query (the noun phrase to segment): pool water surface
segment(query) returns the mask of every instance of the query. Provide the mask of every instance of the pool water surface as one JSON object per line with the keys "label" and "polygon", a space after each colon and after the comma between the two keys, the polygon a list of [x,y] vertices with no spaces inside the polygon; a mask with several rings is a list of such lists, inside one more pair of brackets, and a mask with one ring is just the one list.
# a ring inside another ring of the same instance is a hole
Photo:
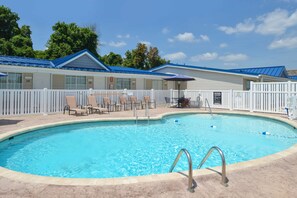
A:
{"label": "pool water surface", "polygon": [[[16,136],[12,139],[0,142],[0,166],[16,171],[39,175],[72,178],[107,178],[133,176],[168,173],[169,169],[180,149],[185,148],[190,152],[193,162],[193,167],[196,168],[208,150],[213,146],[219,146],[224,153],[227,164],[231,164],[258,158],[282,151],[297,143],[296,129],[289,125],[275,120],[258,117],[220,114],[212,116],[207,114],[178,114],[165,117],[156,121],[138,121],[137,125],[134,121],[120,121],[94,122],[66,125],[42,129]],[[215,151],[203,167],[212,167],[220,165],[221,159]],[[177,171],[188,169],[187,159],[183,155],[175,169]]]}

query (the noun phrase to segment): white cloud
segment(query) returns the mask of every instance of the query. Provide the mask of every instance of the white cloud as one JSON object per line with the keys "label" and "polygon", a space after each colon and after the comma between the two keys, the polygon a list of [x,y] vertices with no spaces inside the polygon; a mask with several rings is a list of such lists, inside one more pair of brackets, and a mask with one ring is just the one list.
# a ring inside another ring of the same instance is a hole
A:
{"label": "white cloud", "polygon": [[218,55],[218,54],[214,52],[210,53],[212,52],[206,52],[208,53],[201,54],[191,57],[191,59],[190,60],[194,62],[204,61],[208,61],[217,59]]}
{"label": "white cloud", "polygon": [[228,44],[224,43],[221,43],[219,46],[220,48],[224,48],[228,47]]}
{"label": "white cloud", "polygon": [[119,39],[126,38],[126,39],[130,38],[130,34],[125,34],[127,35],[117,35],[117,38],[121,38]]}
{"label": "white cloud", "polygon": [[168,54],[164,55],[164,58],[172,61],[178,60],[182,60],[186,58],[187,57],[185,53],[181,52],[175,52],[177,53]]}
{"label": "white cloud", "polygon": [[117,42],[112,41],[112,42],[109,43],[109,46],[119,48],[127,45],[127,43],[123,41]]}
{"label": "white cloud", "polygon": [[287,10],[279,9],[274,10],[274,11],[259,17],[258,16],[258,21],[260,21],[260,24],[256,27],[256,32],[260,34],[267,35],[271,34],[274,35],[278,35],[282,34],[286,32],[287,28],[297,25],[297,10],[293,13],[290,16],[288,11]]}
{"label": "white cloud", "polygon": [[195,42],[197,41],[193,33],[185,32],[186,33],[179,34],[176,36],[175,37],[176,40],[183,42],[191,42],[189,43]]}
{"label": "white cloud", "polygon": [[204,41],[209,41],[210,40],[208,36],[206,35],[200,35],[201,40]]}
{"label": "white cloud", "polygon": [[253,32],[264,35],[279,35],[284,34],[287,30],[289,28],[297,25],[297,10],[294,12],[290,14],[289,11],[282,9],[275,9],[274,11],[270,12],[258,17],[255,19],[247,19],[243,22],[239,23],[234,27],[228,26],[221,26],[217,29],[224,32],[227,34],[244,33]]}
{"label": "white cloud", "polygon": [[286,38],[274,41],[270,44],[268,48],[270,49],[283,48],[296,48],[297,46],[297,37],[293,37],[289,38]]}
{"label": "white cloud", "polygon": [[140,41],[140,43],[144,44],[148,47],[150,47],[152,45],[151,42],[147,41]]}
{"label": "white cloud", "polygon": [[253,31],[255,28],[255,24],[250,20],[252,19],[247,19],[249,20],[246,20],[242,23],[238,23],[235,27],[225,26],[220,26],[218,29],[221,31],[225,32],[227,34],[241,33],[245,33]]}
{"label": "white cloud", "polygon": [[219,59],[226,62],[243,61],[248,59],[248,56],[244,54],[239,53],[237,54],[229,54],[224,56],[220,56]]}
{"label": "white cloud", "polygon": [[166,27],[165,26],[162,30],[163,35],[164,34],[167,34],[171,31]]}
{"label": "white cloud", "polygon": [[168,38],[168,42],[172,42],[171,43],[176,41],[192,43],[197,42],[203,41],[206,42],[210,40],[208,36],[206,35],[200,35],[199,38],[196,38],[194,34],[190,32],[184,32],[186,33],[181,33],[177,35],[173,38]]}
{"label": "white cloud", "polygon": [[170,38],[168,38],[168,42],[169,42],[173,43],[174,41],[174,39]]}

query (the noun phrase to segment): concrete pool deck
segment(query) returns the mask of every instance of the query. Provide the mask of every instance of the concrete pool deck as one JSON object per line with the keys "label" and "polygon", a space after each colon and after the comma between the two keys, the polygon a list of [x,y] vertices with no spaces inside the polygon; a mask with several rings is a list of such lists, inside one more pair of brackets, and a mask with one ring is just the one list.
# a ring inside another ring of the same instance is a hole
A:
{"label": "concrete pool deck", "polygon": [[[135,177],[127,178],[126,181],[117,182],[116,179],[110,180],[108,184],[100,182],[83,184],[72,182],[67,182],[63,184],[58,180],[50,182],[40,180],[36,177],[25,177],[21,174],[0,171],[0,197],[295,197],[297,193],[297,147],[296,145],[286,151],[259,159],[227,166],[227,176],[229,180],[228,187],[220,186],[221,176],[208,170],[195,171],[194,179],[197,184],[194,194],[187,191],[187,178],[177,173],[171,174],[167,174],[165,177],[156,175],[151,177]],[[72,116],[60,114],[50,115],[45,116],[39,115],[16,116],[12,117],[7,116],[0,118],[0,137],[13,131],[15,132],[21,129],[62,122],[74,122],[78,120],[90,120],[117,119],[133,117],[133,111],[124,111],[101,115],[95,114],[84,116]],[[158,117],[164,113],[177,112],[197,112],[197,109],[156,108],[150,111],[151,118]],[[297,125],[297,121],[289,121],[284,115],[229,111],[214,110],[214,112],[237,113],[252,115],[266,116],[281,119],[288,122],[293,125]],[[144,116],[144,111],[139,111],[139,117]],[[204,111],[198,109],[199,113]]]}

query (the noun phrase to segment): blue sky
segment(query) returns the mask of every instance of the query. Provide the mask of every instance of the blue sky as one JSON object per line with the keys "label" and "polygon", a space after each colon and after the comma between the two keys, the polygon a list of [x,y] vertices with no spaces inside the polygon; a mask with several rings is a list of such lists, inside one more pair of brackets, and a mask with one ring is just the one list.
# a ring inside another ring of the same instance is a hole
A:
{"label": "blue sky", "polygon": [[7,6],[19,15],[21,25],[25,24],[31,26],[34,49],[46,49],[46,43],[52,32],[52,27],[57,21],[74,22],[81,26],[96,25],[100,38],[99,54],[103,55],[112,52],[118,53],[124,56],[125,52],[135,48],[139,41],[158,48],[162,57],[170,59],[172,63],[177,63],[222,68],[253,67],[260,66],[283,65],[290,69],[297,69],[297,0],[210,0],[206,1],[188,0],[184,1],[162,0],[89,0],[80,1],[74,0],[53,0],[49,1],[31,0],[26,1],[14,0],[0,0],[1,5]]}

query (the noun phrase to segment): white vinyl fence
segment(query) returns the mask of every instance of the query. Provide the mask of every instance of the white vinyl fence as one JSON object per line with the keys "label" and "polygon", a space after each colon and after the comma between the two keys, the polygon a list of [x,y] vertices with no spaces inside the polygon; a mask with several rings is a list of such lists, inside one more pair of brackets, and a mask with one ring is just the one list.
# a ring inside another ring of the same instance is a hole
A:
{"label": "white vinyl fence", "polygon": [[[65,96],[71,95],[76,97],[77,103],[79,105],[87,105],[87,96],[91,94],[95,95],[98,104],[101,104],[104,96],[109,96],[113,102],[118,102],[119,98],[122,94],[129,96],[133,95],[142,101],[144,96],[150,96],[152,100],[156,101],[157,105],[165,105],[165,97],[170,97],[174,102],[174,99],[178,98],[178,90],[103,90],[61,90],[39,89],[34,89],[32,90],[0,90],[0,116],[13,115],[38,114],[46,114],[62,112],[66,102],[65,100]],[[233,110],[242,110],[275,113],[284,113],[287,104],[287,100],[290,96],[297,95],[297,82],[269,82],[267,83],[251,83],[251,90],[247,91],[229,90],[181,90],[179,95],[190,99],[194,107],[205,107],[205,100],[207,99],[211,108],[221,108]]]}

